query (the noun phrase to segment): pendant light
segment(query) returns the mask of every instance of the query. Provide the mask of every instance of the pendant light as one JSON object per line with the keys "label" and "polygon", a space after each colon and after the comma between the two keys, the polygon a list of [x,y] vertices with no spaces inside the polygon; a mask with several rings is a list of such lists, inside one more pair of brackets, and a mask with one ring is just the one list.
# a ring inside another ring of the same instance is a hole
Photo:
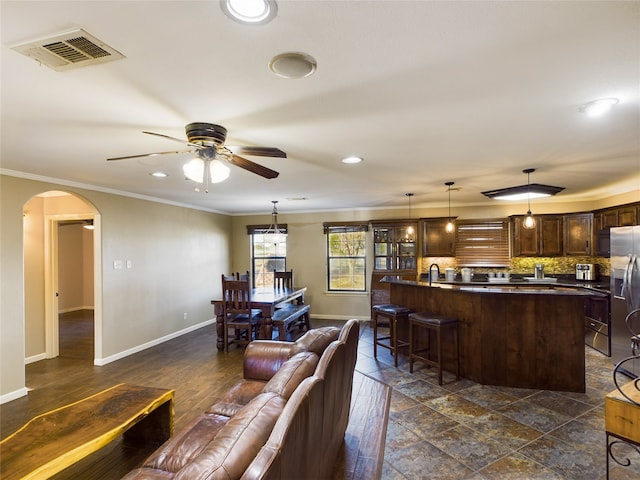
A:
{"label": "pendant light", "polygon": [[[405,237],[406,241],[410,242],[414,240],[414,236],[415,232],[413,226],[409,225],[406,231],[406,235]],[[407,196],[409,200],[409,220],[411,221],[412,217],[411,212],[411,199],[414,194],[415,193],[406,193],[405,196]]]}
{"label": "pendant light", "polygon": [[448,206],[449,210],[448,221],[446,225],[445,229],[447,233],[453,233],[455,230],[455,226],[452,220],[451,213],[451,186],[455,183],[451,181],[449,181],[444,183],[446,184],[444,185],[448,186]]}
{"label": "pendant light", "polygon": [[534,218],[532,215],[530,207],[530,174],[536,170],[533,168],[523,169],[523,173],[527,173],[527,182],[528,192],[527,196],[528,202],[528,210],[523,223],[523,227],[526,229],[531,229],[535,228],[536,223]]}
{"label": "pendant light", "polygon": [[283,243],[286,241],[287,234],[278,227],[277,215],[278,215],[277,209],[276,204],[277,206],[278,201],[272,201],[273,205],[272,218],[272,222],[267,230],[264,235],[264,239],[265,243],[270,243],[276,245]]}

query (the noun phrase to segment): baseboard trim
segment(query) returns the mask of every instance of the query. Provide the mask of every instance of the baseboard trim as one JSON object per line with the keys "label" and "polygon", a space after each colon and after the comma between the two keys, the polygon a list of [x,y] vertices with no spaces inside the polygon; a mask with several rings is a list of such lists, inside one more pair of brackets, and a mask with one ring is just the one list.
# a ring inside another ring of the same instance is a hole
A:
{"label": "baseboard trim", "polygon": [[0,396],[0,404],[3,404],[9,402],[27,395],[28,393],[28,388],[27,390],[26,386],[15,391]]}
{"label": "baseboard trim", "polygon": [[213,318],[204,322],[188,327],[184,329],[153,340],[129,349],[104,358],[94,358],[94,366],[103,366],[136,353],[158,345],[208,325],[214,324],[217,319]]}
{"label": "baseboard trim", "polygon": [[46,357],[46,353],[42,353],[28,357],[25,358],[24,363],[25,365],[43,360],[44,360],[48,357]]}
{"label": "baseboard trim", "polygon": [[77,311],[90,310],[94,310],[94,306],[80,306],[78,307],[74,307],[65,309],[61,309],[57,312],[60,314],[68,313]]}

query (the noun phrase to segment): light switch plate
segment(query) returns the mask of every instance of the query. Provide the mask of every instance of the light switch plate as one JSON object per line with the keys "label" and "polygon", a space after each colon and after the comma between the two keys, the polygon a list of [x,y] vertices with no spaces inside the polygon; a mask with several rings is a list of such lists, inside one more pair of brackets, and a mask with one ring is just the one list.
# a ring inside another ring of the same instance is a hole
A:
{"label": "light switch plate", "polygon": [[121,270],[123,266],[122,260],[114,260],[113,265],[114,269],[119,270]]}

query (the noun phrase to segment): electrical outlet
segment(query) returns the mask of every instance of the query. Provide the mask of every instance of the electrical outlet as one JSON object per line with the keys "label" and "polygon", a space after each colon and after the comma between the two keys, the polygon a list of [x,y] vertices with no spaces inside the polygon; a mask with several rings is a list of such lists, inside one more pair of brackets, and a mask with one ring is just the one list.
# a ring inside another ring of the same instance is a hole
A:
{"label": "electrical outlet", "polygon": [[188,319],[188,313],[186,312],[184,312],[184,318],[185,320]]}

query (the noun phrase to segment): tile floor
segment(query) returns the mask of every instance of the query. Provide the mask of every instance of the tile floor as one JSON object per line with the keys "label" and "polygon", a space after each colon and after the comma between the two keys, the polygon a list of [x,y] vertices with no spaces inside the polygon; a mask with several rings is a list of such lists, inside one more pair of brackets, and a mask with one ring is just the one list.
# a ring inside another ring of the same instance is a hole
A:
{"label": "tile floor", "polygon": [[[577,480],[606,478],[606,444],[604,428],[604,395],[614,389],[611,359],[585,346],[587,393],[556,392],[480,385],[468,380],[455,381],[455,374],[445,374],[444,386],[438,386],[436,371],[416,363],[413,374],[409,373],[407,360],[401,356],[399,367],[393,368],[393,358],[386,349],[378,349],[378,361],[373,358],[372,329],[362,323],[357,370],[391,386],[393,390],[387,433],[382,479],[387,480],[416,479],[465,479],[469,480],[504,479],[526,480],[530,479]],[[632,463],[630,467],[610,466],[610,480],[640,480],[640,454],[621,444],[619,459],[628,456]]]}

